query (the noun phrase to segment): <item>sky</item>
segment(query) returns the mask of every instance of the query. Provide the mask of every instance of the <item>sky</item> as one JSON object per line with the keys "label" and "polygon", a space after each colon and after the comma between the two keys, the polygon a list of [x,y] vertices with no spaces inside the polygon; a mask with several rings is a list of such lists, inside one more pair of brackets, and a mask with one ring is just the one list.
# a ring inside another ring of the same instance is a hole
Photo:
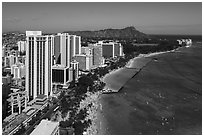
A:
{"label": "sky", "polygon": [[147,34],[177,34],[198,35],[202,34],[202,3],[200,2],[189,3],[179,2],[164,3],[154,2],[150,3],[150,2],[141,3],[137,2],[128,3],[121,2],[113,3],[107,2],[100,3],[98,2],[94,3],[86,2],[87,3],[80,2],[75,3],[65,2],[43,2],[2,2],[2,32],[14,31],[39,30],[43,31],[43,33],[53,33],[66,31],[91,30],[97,30],[110,28],[117,29],[124,28],[130,26],[134,26],[138,30]]}

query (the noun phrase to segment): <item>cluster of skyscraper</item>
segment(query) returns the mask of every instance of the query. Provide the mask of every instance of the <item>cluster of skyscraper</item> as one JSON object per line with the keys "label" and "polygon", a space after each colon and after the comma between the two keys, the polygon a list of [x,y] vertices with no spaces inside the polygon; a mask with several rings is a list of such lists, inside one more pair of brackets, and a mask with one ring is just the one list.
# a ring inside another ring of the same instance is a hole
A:
{"label": "cluster of skyscraper", "polygon": [[122,56],[123,52],[122,47],[120,43],[99,41],[98,43],[93,44],[89,44],[88,47],[81,47],[81,36],[71,35],[67,33],[59,33],[56,35],[42,35],[42,31],[27,31],[26,34],[27,38],[26,57],[26,90],[28,94],[29,100],[35,99],[38,95],[43,94],[48,96],[52,95],[52,86],[60,84],[66,86],[70,82],[78,79],[79,75],[79,71],[88,71],[94,68],[104,65],[105,58],[113,58],[117,56]]}
{"label": "cluster of skyscraper", "polygon": [[[26,31],[26,41],[17,41],[18,50],[12,50],[4,49],[7,47],[3,47],[2,51],[4,71],[12,72],[10,73],[13,74],[13,79],[18,86],[23,86],[21,82],[25,82],[25,94],[22,92],[26,99],[24,104],[26,104],[34,99],[39,95],[46,95],[47,97],[53,94],[53,87],[57,85],[68,87],[70,82],[77,80],[80,74],[85,71],[85,72],[95,68],[104,66],[105,60],[107,58],[113,58],[117,56],[123,56],[123,49],[121,44],[116,42],[110,41],[99,41],[98,43],[90,44],[85,47],[81,47],[81,36],[71,35],[67,33],[59,33],[55,35],[43,35],[41,31]],[[2,81],[5,84],[12,83],[8,74],[7,76],[3,76]],[[15,94],[17,98],[18,94]],[[11,101],[11,107],[13,106]],[[25,80],[21,78],[25,78]]]}
{"label": "cluster of skyscraper", "polygon": [[[6,73],[2,76],[2,84],[5,89],[4,85],[10,85],[8,91],[7,100],[5,101],[9,103],[4,103],[4,107],[8,113],[7,112],[6,117],[3,122],[10,123],[2,129],[6,132],[10,130],[11,121],[14,121],[15,117],[21,117],[21,114],[25,113],[30,120],[31,114],[35,114],[40,110],[44,109],[47,104],[47,97],[55,94],[55,90],[58,85],[60,85],[67,88],[71,82],[77,81],[77,80],[81,74],[96,68],[105,66],[105,60],[110,58],[114,58],[118,56],[123,56],[123,48],[121,44],[116,42],[110,41],[100,41],[97,43],[92,44],[88,44],[88,46],[84,47],[81,46],[81,36],[71,35],[67,33],[59,33],[55,35],[43,35],[41,31],[26,31],[26,41],[18,41],[17,44],[18,48],[12,49],[12,46],[3,46],[2,51],[3,62],[2,64],[4,68],[2,71]],[[20,119],[23,121],[24,119]]]}

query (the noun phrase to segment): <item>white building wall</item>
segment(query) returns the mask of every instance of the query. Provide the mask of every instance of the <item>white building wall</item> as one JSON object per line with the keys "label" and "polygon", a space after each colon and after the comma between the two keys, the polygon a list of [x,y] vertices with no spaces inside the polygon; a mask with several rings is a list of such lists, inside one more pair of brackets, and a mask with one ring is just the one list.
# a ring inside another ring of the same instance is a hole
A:
{"label": "white building wall", "polygon": [[23,52],[26,51],[26,41],[19,41],[17,42],[18,46],[18,50],[19,52]]}
{"label": "white building wall", "polygon": [[[34,47],[28,46],[26,55],[26,91],[29,91],[28,94],[28,95],[32,95],[32,93],[33,91],[33,98],[37,97],[38,94],[41,94],[48,95],[48,92],[51,92],[52,86],[52,52],[53,40],[53,36],[50,41],[51,41],[49,45],[48,42],[48,38],[51,36],[34,36]],[[27,67],[31,64],[31,66],[33,62],[29,62],[29,55],[28,57],[29,52],[29,48],[33,48],[34,52],[33,59],[34,63],[33,66],[34,68],[33,72],[34,74],[33,79],[31,74],[31,79],[33,83],[33,85],[29,84],[28,79],[29,81],[29,73],[32,73],[32,68]],[[38,46],[37,43],[37,37],[42,38],[40,37],[45,38],[45,43],[44,40],[38,40]],[[29,90],[29,86],[33,87],[35,89],[32,91],[32,88],[30,92]],[[39,55],[38,61],[37,59],[37,55]],[[37,49],[39,49],[38,54],[37,53]],[[37,62],[39,62],[39,65],[37,65]],[[39,69],[39,72],[37,72],[37,69]],[[39,81],[37,81],[37,78],[39,78]],[[40,70],[41,68],[41,72]],[[41,78],[41,82],[40,80]],[[43,82],[44,80],[44,84]]]}
{"label": "white building wall", "polygon": [[115,53],[114,48],[115,50],[114,44],[112,42],[113,52],[113,57],[112,55],[113,59],[115,57]]}
{"label": "white building wall", "polygon": [[[67,57],[66,57],[66,60],[67,62],[66,63],[68,67],[70,67],[70,59],[71,57],[70,57],[70,35],[69,34],[66,35],[66,42],[67,42],[66,49],[67,50]],[[66,44],[66,43],[65,43]]]}
{"label": "white building wall", "polygon": [[76,35],[70,35],[72,36],[71,39],[72,37],[72,41],[71,45],[73,48],[72,53],[73,51],[73,56],[76,56],[76,51],[75,53],[76,49],[76,37],[75,39]]}
{"label": "white building wall", "polygon": [[44,90],[45,95],[48,95],[48,89],[49,89],[48,85],[49,79],[47,78],[51,76],[48,75],[48,70],[49,72],[48,67],[49,67],[48,64],[49,59],[50,59],[48,55],[49,50],[48,49],[48,41],[46,41],[45,44],[44,48],[45,46],[45,52],[46,50],[45,55],[45,67],[44,65],[45,72],[44,79],[45,77],[44,81],[45,79],[45,86],[44,84],[45,88],[45,92]]}
{"label": "white building wall", "polygon": [[37,36],[42,35],[42,31],[26,31],[26,36],[36,36],[39,35]]}
{"label": "white building wall", "polygon": [[81,54],[81,36],[77,36],[79,37],[79,54]]}
{"label": "white building wall", "polygon": [[86,59],[85,65],[86,63],[86,68],[84,69],[89,70],[89,63],[90,65],[89,61],[89,57],[87,56],[85,57]]}
{"label": "white building wall", "polygon": [[120,56],[123,56],[123,48],[121,44],[122,43],[119,44],[120,48]]}
{"label": "white building wall", "polygon": [[34,97],[34,98],[37,97],[37,77],[41,78],[39,76],[39,74],[37,74],[37,67],[38,67],[36,63],[37,63],[37,46],[38,46],[36,41],[36,37],[34,37],[34,48],[33,46],[34,50],[33,48],[34,52],[34,64],[35,62],[34,67],[34,79],[33,84],[34,82],[33,88],[34,86],[34,93],[33,91]]}
{"label": "white building wall", "polygon": [[[30,49],[28,37],[26,37],[26,42],[27,40],[26,47],[27,45],[26,52],[26,61],[25,59],[26,73],[25,71],[26,75],[25,79],[26,77],[25,83],[25,87],[27,92],[26,93],[28,98],[29,96],[29,82],[28,84],[29,78],[29,70],[30,72],[29,68],[28,64],[29,65],[28,61],[29,63],[29,49]],[[30,86],[32,86],[31,84]]]}
{"label": "white building wall", "polygon": [[66,44],[66,38],[64,34],[62,35],[60,35],[60,46],[61,60],[61,65],[67,66],[66,65],[67,62],[66,61],[67,58],[66,57],[66,47],[67,49]]}

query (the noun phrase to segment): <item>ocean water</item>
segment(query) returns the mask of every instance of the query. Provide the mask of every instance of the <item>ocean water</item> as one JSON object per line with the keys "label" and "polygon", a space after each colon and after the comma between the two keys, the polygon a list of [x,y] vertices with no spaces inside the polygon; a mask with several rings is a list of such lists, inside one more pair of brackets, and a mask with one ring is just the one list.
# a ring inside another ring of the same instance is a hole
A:
{"label": "ocean water", "polygon": [[165,39],[171,40],[184,39],[192,39],[194,41],[202,41],[202,35],[149,35],[156,38]]}
{"label": "ocean water", "polygon": [[[130,64],[127,64],[126,67],[118,69],[112,72],[111,73],[111,74],[108,73],[103,79],[103,80],[106,84],[106,87],[104,88],[108,88],[112,90],[116,90],[117,91],[121,89],[125,83],[126,83],[135,75],[140,72],[140,69],[144,67],[147,63],[151,62],[152,59],[150,58],[143,58],[137,57],[139,58],[135,58],[130,61]],[[132,62],[134,63],[131,63]]]}
{"label": "ocean water", "polygon": [[[154,56],[159,60],[154,60],[147,64],[139,73],[129,80],[126,83],[120,92],[112,94],[103,94],[100,99],[102,110],[100,111],[101,117],[100,121],[104,127],[99,133],[110,135],[141,135],[139,134],[148,135],[179,135],[202,134],[202,48],[201,43],[194,43],[190,48],[182,48],[175,52],[162,54]],[[118,76],[115,83],[118,81]],[[121,81],[124,81],[121,76]]]}

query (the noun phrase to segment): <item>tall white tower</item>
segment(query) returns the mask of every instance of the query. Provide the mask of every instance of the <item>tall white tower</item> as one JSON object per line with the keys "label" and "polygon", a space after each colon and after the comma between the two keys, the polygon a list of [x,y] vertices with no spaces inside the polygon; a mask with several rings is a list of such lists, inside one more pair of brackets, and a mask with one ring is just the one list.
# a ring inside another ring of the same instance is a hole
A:
{"label": "tall white tower", "polygon": [[51,94],[52,88],[52,52],[53,40],[54,36],[42,36],[41,33],[30,32],[25,34],[29,34],[26,39],[27,40],[26,57],[26,89],[29,99],[30,100],[31,100],[37,97],[38,95],[43,94],[48,96]]}

